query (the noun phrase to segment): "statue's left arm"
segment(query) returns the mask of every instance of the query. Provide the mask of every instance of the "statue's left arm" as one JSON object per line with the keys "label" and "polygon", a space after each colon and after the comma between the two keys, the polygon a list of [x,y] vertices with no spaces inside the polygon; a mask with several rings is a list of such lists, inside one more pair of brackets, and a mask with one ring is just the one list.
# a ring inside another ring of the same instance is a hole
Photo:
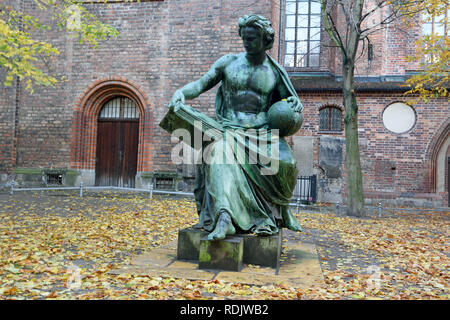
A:
{"label": "statue's left arm", "polygon": [[290,103],[292,107],[297,112],[303,112],[303,106],[299,99],[295,90],[291,82],[287,73],[284,68],[280,65],[269,55],[267,56],[277,74],[277,84],[276,89],[278,92],[281,99],[286,99],[288,103]]}

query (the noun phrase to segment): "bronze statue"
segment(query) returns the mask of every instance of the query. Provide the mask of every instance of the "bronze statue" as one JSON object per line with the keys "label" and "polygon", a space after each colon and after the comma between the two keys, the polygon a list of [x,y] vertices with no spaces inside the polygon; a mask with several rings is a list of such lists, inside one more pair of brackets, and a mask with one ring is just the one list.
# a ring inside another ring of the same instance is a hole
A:
{"label": "bronze statue", "polygon": [[[278,137],[274,129],[283,129],[284,135],[293,135],[301,125],[303,108],[285,70],[265,52],[273,46],[275,32],[267,19],[258,15],[246,15],[239,19],[239,34],[243,41],[245,52],[237,54],[228,54],[217,60],[206,74],[196,81],[190,83],[175,92],[169,104],[172,111],[185,105],[185,100],[191,100],[220,83],[216,98],[216,126],[223,135],[231,138],[213,142],[209,147],[210,162],[199,165],[196,172],[195,195],[200,222],[195,226],[210,232],[208,239],[213,240],[223,239],[229,234],[254,232],[258,235],[272,235],[278,232],[279,228],[286,227],[292,230],[301,231],[300,225],[289,209],[289,201],[296,183],[297,174],[296,161],[288,144],[282,136]],[[274,128],[270,122],[285,123],[290,128]],[[248,157],[246,161],[237,161],[239,151]],[[197,112],[196,116],[211,122],[211,118]],[[248,161],[250,152],[257,155],[255,162]],[[213,160],[224,157],[233,161],[225,163]],[[269,108],[277,102],[279,107],[269,114]],[[261,145],[269,145],[269,152],[263,152]],[[270,170],[269,164],[277,163],[276,170]],[[269,158],[269,162],[260,160]],[[233,143],[233,147],[226,148]]]}

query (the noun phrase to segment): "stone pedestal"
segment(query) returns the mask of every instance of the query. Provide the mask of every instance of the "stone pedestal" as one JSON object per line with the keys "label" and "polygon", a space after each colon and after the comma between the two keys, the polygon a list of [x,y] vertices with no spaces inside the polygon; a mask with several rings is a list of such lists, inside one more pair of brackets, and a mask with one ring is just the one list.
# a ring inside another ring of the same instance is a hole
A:
{"label": "stone pedestal", "polygon": [[177,253],[177,260],[192,260],[199,261],[199,268],[204,269],[214,269],[235,271],[241,269],[243,264],[257,265],[274,268],[278,270],[281,251],[281,241],[282,237],[281,233],[271,236],[257,236],[249,234],[238,234],[223,240],[214,241],[210,241],[206,239],[208,232],[191,228],[187,228],[179,231]]}
{"label": "stone pedestal", "polygon": [[177,260],[198,260],[199,256],[200,240],[208,234],[208,232],[197,229],[191,228],[187,228],[179,231],[178,237],[177,256]]}
{"label": "stone pedestal", "polygon": [[282,237],[281,232],[277,234],[272,236],[258,236],[247,234],[242,235],[244,242],[244,255],[243,260],[245,264],[250,264],[263,266],[267,267],[278,268],[279,266],[279,260],[281,253],[281,241]]}
{"label": "stone pedestal", "polygon": [[200,240],[199,261],[199,269],[216,269],[240,272],[243,266],[243,260],[244,242],[242,237],[236,236],[231,236],[222,240],[214,241],[209,240],[205,237]]}

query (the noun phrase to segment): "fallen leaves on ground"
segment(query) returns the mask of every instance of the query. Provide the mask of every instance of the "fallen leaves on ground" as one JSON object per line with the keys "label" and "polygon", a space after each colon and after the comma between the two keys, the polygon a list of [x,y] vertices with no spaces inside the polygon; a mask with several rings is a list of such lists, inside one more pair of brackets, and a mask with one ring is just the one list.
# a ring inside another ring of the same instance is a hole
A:
{"label": "fallen leaves on ground", "polygon": [[328,213],[300,212],[297,216],[304,230],[300,239],[316,244],[325,281],[323,286],[304,289],[282,285],[259,286],[215,280],[209,281],[195,281],[162,277],[140,276],[129,274],[114,275],[107,272],[129,264],[132,256],[162,245],[176,239],[178,229],[193,225],[197,219],[195,204],[192,200],[160,198],[149,199],[139,196],[131,196],[118,193],[109,193],[81,198],[73,195],[47,195],[43,193],[23,193],[15,196],[0,195],[0,298],[5,299],[449,299],[449,229],[448,214],[432,215],[400,215],[388,218],[370,218],[360,219],[336,216]]}

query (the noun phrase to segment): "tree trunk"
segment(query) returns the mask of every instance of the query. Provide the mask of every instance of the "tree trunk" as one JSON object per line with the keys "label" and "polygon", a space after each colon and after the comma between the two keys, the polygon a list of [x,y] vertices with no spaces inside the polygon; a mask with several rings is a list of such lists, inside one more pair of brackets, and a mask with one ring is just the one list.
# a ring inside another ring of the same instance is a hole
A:
{"label": "tree trunk", "polygon": [[343,66],[343,102],[345,110],[344,124],[346,141],[346,161],[345,159],[347,178],[347,215],[360,217],[364,215],[364,203],[362,183],[362,177],[358,139],[358,131],[357,116],[358,108],[354,88],[354,61],[348,59],[344,59]]}

